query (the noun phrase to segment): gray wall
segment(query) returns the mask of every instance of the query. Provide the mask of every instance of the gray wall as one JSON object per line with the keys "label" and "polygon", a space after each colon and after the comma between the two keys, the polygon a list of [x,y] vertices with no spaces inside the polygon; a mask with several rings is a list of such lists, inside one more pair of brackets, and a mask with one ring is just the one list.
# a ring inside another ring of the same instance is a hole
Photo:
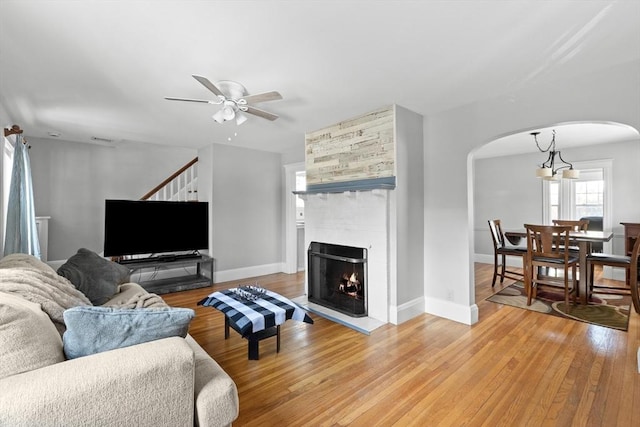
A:
{"label": "gray wall", "polygon": [[474,323],[479,319],[475,300],[473,262],[474,230],[474,189],[477,185],[473,181],[471,154],[475,149],[502,136],[525,130],[549,126],[559,123],[579,121],[608,121],[622,123],[640,130],[640,60],[628,63],[613,65],[602,64],[602,69],[568,79],[542,82],[530,82],[524,87],[513,87],[493,98],[428,116],[425,121],[425,208],[424,213],[425,235],[425,304],[427,312],[467,323]]}
{"label": "gray wall", "polygon": [[282,195],[283,191],[281,155],[220,144],[213,144],[200,151],[199,156],[202,162],[200,170],[202,180],[199,184],[200,199],[210,201],[212,221],[211,233],[212,242],[210,254],[215,260],[215,271],[223,271],[281,263],[283,258],[282,217]]}
{"label": "gray wall", "polygon": [[[0,254],[4,253],[4,225],[6,221],[3,208],[1,208],[2,204],[4,190],[2,182],[3,173],[3,162],[1,157],[0,160]],[[4,130],[4,128],[10,128],[14,124],[8,115],[4,106],[0,101],[0,124]],[[2,135],[4,138],[4,133]]]}
{"label": "gray wall", "polygon": [[200,151],[143,144],[123,144],[116,147],[78,143],[61,140],[29,138],[36,212],[40,216],[51,216],[49,228],[49,261],[65,260],[82,247],[102,253],[104,240],[104,200],[109,198],[138,199],[194,157],[199,156],[199,200],[210,201],[211,231],[210,254],[215,257],[215,270],[229,270],[281,263],[283,258],[281,155],[217,144],[204,148]]}
{"label": "gray wall", "polygon": [[[475,253],[478,255],[494,253],[487,223],[488,219],[501,219],[504,230],[522,228],[524,223],[542,223],[542,183],[534,174],[536,165],[542,161],[545,155],[538,153],[480,159],[474,160],[474,205]],[[613,251],[619,254],[623,254],[623,229],[619,222],[640,222],[640,195],[637,190],[640,185],[640,140],[626,142],[597,145],[562,150],[564,158],[573,162],[613,159],[612,184],[612,220],[614,236]]]}
{"label": "gray wall", "polygon": [[164,147],[146,144],[124,144],[114,147],[49,139],[29,138],[35,206],[37,216],[51,216],[49,227],[49,260],[65,260],[83,247],[99,253],[103,252],[104,236],[104,199],[138,199],[197,155],[196,150]]}
{"label": "gray wall", "polygon": [[298,271],[304,271],[306,264],[307,248],[305,248],[305,231],[303,226],[301,227],[297,227],[297,251],[296,249],[297,257],[297,263],[296,263]]}
{"label": "gray wall", "polygon": [[397,272],[396,294],[390,294],[390,303],[395,306],[412,301],[423,296],[423,289],[414,283],[424,283],[424,231],[423,212],[424,208],[423,147],[423,117],[417,113],[396,105],[396,138],[397,184],[396,188],[392,193],[396,200],[397,254],[396,266]]}

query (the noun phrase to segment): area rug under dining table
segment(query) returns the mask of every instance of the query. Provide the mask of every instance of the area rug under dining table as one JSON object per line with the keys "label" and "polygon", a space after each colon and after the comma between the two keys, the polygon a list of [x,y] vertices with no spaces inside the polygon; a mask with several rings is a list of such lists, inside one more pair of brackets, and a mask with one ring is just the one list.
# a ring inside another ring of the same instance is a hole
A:
{"label": "area rug under dining table", "polygon": [[626,295],[593,293],[588,305],[570,303],[569,307],[565,307],[563,289],[555,291],[546,287],[538,289],[536,298],[532,301],[531,305],[527,307],[527,297],[523,282],[518,281],[487,298],[488,301],[538,312],[624,331],[627,331],[631,306],[631,297]]}

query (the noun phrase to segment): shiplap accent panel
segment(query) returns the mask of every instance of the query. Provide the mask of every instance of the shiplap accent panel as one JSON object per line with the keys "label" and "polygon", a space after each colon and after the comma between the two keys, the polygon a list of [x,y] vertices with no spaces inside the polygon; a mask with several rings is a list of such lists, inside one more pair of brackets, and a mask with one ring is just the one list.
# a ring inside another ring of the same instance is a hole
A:
{"label": "shiplap accent panel", "polygon": [[389,106],[305,135],[306,180],[308,185],[395,176],[394,106]]}

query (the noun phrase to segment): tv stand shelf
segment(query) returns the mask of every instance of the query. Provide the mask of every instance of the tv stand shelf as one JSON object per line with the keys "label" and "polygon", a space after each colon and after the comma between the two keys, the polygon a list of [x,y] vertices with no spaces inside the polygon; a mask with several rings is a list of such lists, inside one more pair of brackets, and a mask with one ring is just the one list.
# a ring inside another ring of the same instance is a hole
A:
{"label": "tv stand shelf", "polygon": [[[169,257],[155,258],[122,264],[131,270],[131,281],[139,283],[146,291],[153,293],[160,294],[213,286],[213,258],[203,255],[190,257]],[[133,277],[140,273],[140,278]]]}

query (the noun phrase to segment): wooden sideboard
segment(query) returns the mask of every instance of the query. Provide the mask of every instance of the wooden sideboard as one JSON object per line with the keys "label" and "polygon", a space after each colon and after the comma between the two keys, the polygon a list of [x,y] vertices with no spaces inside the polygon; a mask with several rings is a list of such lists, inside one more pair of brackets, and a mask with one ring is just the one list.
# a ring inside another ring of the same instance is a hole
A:
{"label": "wooden sideboard", "polygon": [[626,255],[631,255],[633,247],[637,238],[640,233],[640,223],[620,222],[624,227],[625,254]]}

